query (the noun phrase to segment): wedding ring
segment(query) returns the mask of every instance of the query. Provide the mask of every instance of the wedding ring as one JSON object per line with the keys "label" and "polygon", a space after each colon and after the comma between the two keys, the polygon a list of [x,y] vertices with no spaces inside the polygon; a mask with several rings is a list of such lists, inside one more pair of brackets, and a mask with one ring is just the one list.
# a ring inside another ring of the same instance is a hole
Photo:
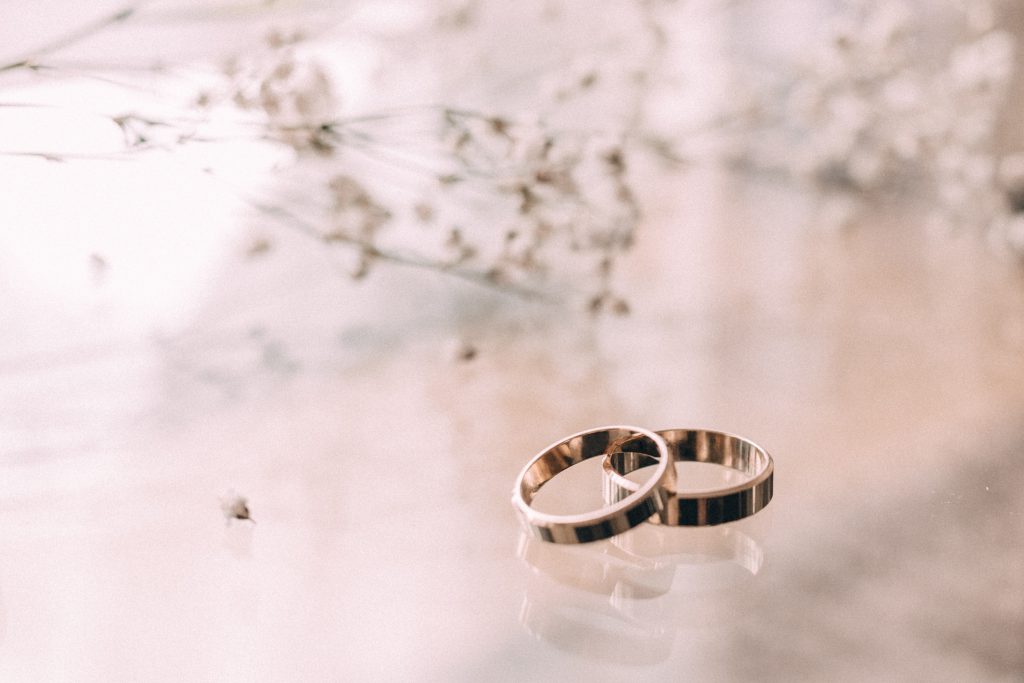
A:
{"label": "wedding ring", "polygon": [[[630,426],[610,426],[580,432],[557,442],[542,451],[527,464],[518,476],[512,495],[512,502],[523,524],[535,537],[548,542],[569,544],[596,541],[614,536],[638,525],[655,515],[664,513],[668,492],[674,489],[675,471],[665,440],[652,431]],[[560,472],[591,457],[607,455],[618,451],[634,452],[649,458],[645,462],[656,466],[653,475],[641,485],[631,481],[633,488],[599,510],[581,514],[559,515],[540,512],[529,505],[537,491]]]}
{"label": "wedding ring", "polygon": [[[748,440],[735,435],[707,430],[672,429],[657,432],[667,443],[673,462],[680,461],[706,462],[726,466],[746,474],[750,479],[740,484],[709,492],[678,492],[673,483],[664,513],[649,521],[676,526],[708,526],[734,521],[750,516],[765,507],[771,501],[773,488],[773,462],[771,456],[762,448]],[[607,454],[603,462],[605,500],[611,504],[635,494],[641,486],[624,475],[650,465],[663,465],[663,460],[654,458],[644,452],[632,452],[622,449],[618,452]]]}

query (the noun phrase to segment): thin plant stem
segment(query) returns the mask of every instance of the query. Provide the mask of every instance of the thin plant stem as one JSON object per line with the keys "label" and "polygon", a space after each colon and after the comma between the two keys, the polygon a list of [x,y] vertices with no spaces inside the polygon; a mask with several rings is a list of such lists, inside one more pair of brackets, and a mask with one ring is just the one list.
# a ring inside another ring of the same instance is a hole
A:
{"label": "thin plant stem", "polygon": [[128,6],[88,24],[86,24],[71,32],[37,48],[28,54],[13,61],[0,65],[0,72],[10,71],[21,68],[35,68],[36,62],[40,59],[95,35],[113,25],[124,23],[134,15],[142,5],[137,4]]}

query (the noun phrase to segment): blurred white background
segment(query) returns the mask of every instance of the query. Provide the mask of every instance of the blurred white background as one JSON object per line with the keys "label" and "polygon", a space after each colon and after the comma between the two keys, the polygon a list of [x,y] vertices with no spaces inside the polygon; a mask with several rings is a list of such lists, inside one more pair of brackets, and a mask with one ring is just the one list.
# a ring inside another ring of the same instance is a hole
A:
{"label": "blurred white background", "polygon": [[[521,680],[526,679],[1019,680],[1024,673],[1024,432],[1024,280],[1019,267],[1024,186],[1019,109],[1020,9],[1005,2],[765,2],[750,0],[315,3],[49,2],[5,9],[0,34],[0,626],[0,680]],[[776,496],[767,510],[744,523],[708,529],[639,530],[583,548],[538,547],[521,538],[508,498],[515,473],[537,450],[564,434],[606,423],[728,429],[763,443],[776,457]],[[256,521],[226,520],[220,506],[239,494]]]}

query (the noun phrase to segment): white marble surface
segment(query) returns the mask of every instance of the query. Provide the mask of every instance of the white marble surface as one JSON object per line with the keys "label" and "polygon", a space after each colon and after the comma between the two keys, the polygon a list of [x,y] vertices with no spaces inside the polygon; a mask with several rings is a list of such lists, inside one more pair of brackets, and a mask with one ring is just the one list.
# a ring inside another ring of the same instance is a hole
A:
{"label": "white marble surface", "polygon": [[[809,195],[796,187],[708,172],[662,175],[644,190],[652,210],[624,280],[635,310],[629,318],[596,320],[557,305],[528,304],[428,274],[383,269],[359,286],[342,281],[313,246],[286,242],[273,257],[250,263],[222,245],[209,246],[211,267],[183,274],[174,322],[152,322],[113,288],[51,288],[10,267],[18,252],[5,248],[0,404],[0,680],[468,680],[495,679],[1020,680],[1024,667],[1024,458],[1024,284],[1017,266],[969,236],[936,235],[919,226],[913,210],[886,209],[846,234],[820,231]],[[764,443],[777,458],[776,499],[750,523],[705,530],[636,530],[615,541],[568,549],[523,545],[508,497],[516,470],[538,449],[562,434],[613,421],[664,427],[703,425],[736,431]],[[217,499],[231,488],[247,496],[256,522],[225,525]],[[480,346],[480,357],[465,364],[450,360],[450,340],[463,337]]]}

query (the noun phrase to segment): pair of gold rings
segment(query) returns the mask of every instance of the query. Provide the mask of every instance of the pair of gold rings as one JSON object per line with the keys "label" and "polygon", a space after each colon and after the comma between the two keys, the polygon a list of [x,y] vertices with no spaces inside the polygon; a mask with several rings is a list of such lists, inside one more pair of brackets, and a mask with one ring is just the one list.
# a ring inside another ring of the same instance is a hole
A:
{"label": "pair of gold rings", "polygon": [[[739,520],[764,508],[772,498],[773,460],[766,451],[747,439],[723,432],[695,429],[670,429],[656,432],[632,426],[608,426],[579,432],[557,442],[540,452],[520,472],[513,491],[512,502],[527,530],[542,541],[565,544],[585,543],[612,537],[647,521],[674,526],[708,526]],[[565,515],[543,513],[530,506],[533,498],[543,485],[571,466],[595,456],[602,456],[604,507],[588,513]],[[704,462],[726,466],[746,474],[749,478],[741,484],[709,492],[684,492],[677,489],[675,465],[677,461]],[[641,484],[626,477],[629,473],[653,465],[653,474]]]}

